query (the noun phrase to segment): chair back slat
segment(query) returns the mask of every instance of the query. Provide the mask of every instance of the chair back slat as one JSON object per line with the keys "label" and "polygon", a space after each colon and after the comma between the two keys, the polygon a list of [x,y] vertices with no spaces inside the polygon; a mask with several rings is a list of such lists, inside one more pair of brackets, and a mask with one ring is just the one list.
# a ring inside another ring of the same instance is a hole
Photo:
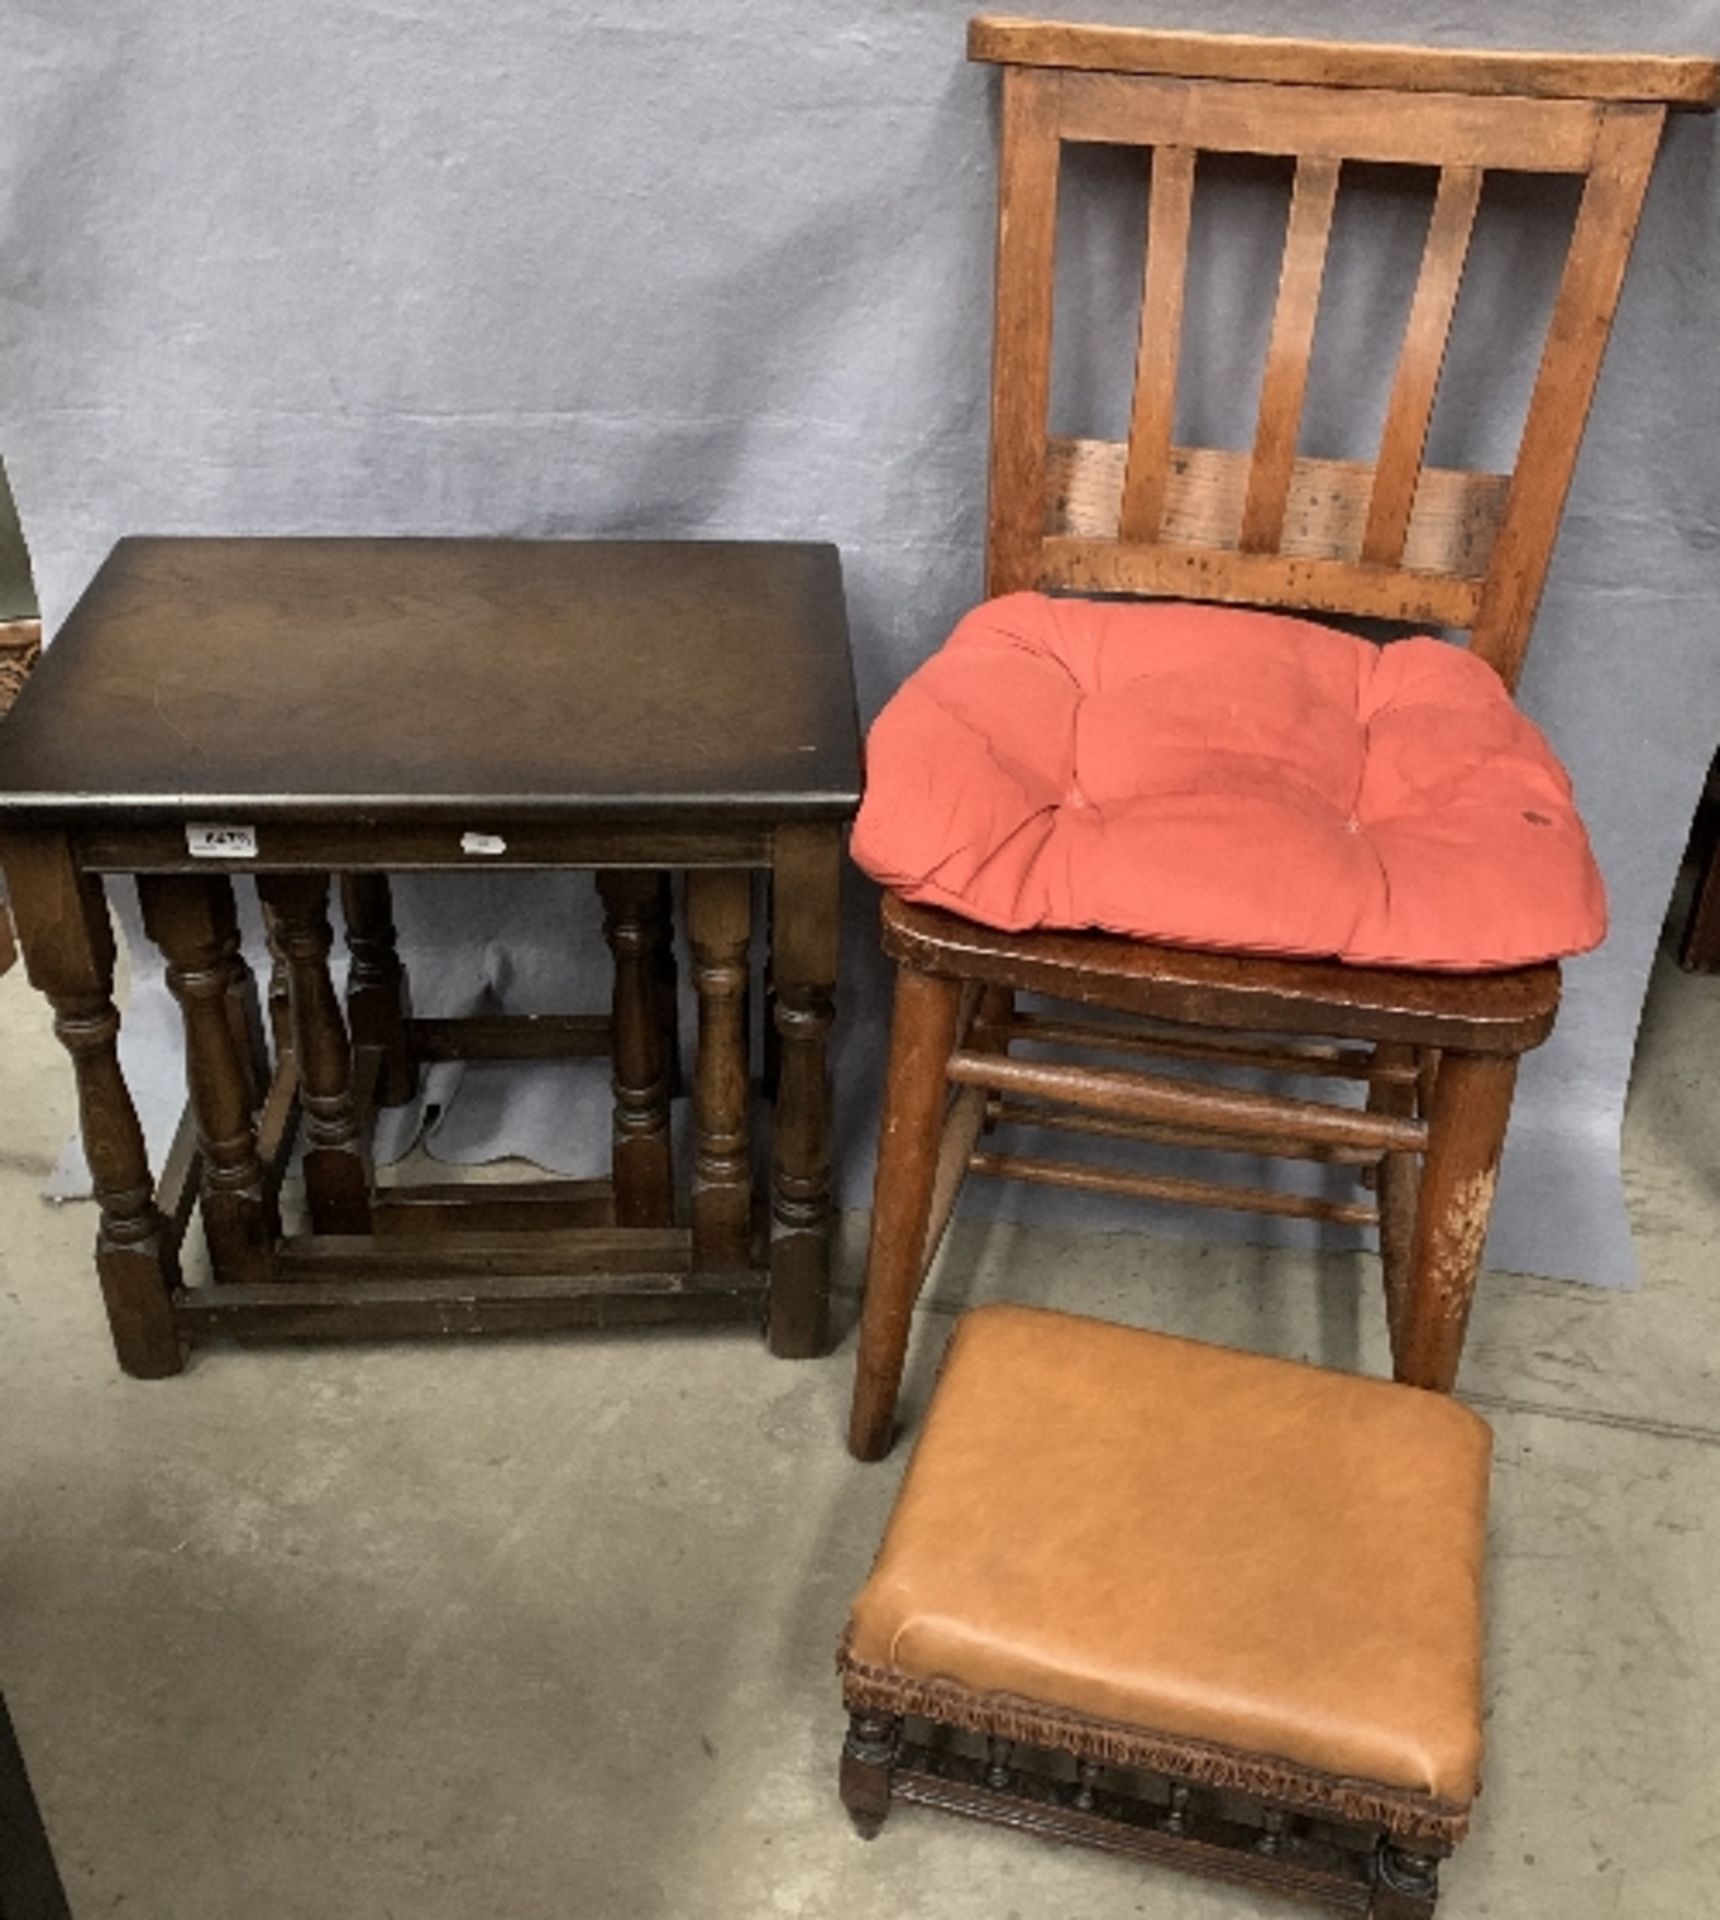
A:
{"label": "chair back slat", "polygon": [[[1667,108],[1713,105],[1720,74],[1712,61],[1433,53],[1424,73],[1413,51],[983,20],[972,29],[976,56],[1004,62],[987,588],[1142,594],[1360,615],[1460,629],[1511,685],[1516,684]],[[1424,465],[1449,340],[1466,326],[1458,298],[1487,173],[1496,170],[1580,175],[1583,190],[1516,458],[1508,475]],[[1347,161],[1436,170],[1437,185],[1375,462],[1312,458],[1298,446],[1338,197]],[[1294,162],[1288,219],[1251,450],[1178,445],[1174,427],[1199,153],[1275,156]],[[1060,149],[1076,141],[1144,148],[1150,155],[1147,234],[1127,440],[1052,439],[1050,412]]]}
{"label": "chair back slat", "polygon": [[1296,165],[1275,315],[1266,358],[1253,455],[1238,544],[1244,552],[1276,551],[1282,533],[1305,396],[1316,321],[1341,164],[1331,156],[1304,157]]}
{"label": "chair back slat", "polygon": [[1158,535],[1162,518],[1173,431],[1196,156],[1187,148],[1161,146],[1153,151],[1146,254],[1127,465],[1117,524],[1122,541],[1154,540]]}
{"label": "chair back slat", "polygon": [[1664,108],[1631,104],[1606,108],[1593,170],[1587,179],[1554,308],[1471,644],[1514,687],[1520,674],[1661,133]]}
{"label": "chair back slat", "polygon": [[1365,564],[1394,567],[1402,562],[1440,372],[1445,354],[1482,185],[1482,170],[1472,167],[1447,167],[1441,171],[1421,266],[1388,405],[1366,527],[1359,556]]}

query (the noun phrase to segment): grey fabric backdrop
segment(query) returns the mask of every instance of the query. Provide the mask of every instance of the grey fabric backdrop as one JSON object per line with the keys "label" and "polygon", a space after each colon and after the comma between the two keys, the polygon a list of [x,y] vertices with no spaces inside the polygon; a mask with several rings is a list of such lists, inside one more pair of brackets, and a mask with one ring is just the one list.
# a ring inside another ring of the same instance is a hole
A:
{"label": "grey fabric backdrop", "polygon": [[[863,707],[870,712],[979,593],[995,111],[993,75],[964,65],[962,5],[766,0],[724,8],[665,0],[557,8],[536,0],[0,0],[8,67],[0,141],[0,428],[52,630],[115,537],[129,531],[758,535],[836,540],[846,556]],[[1614,932],[1604,951],[1573,966],[1557,1037],[1527,1063],[1491,1252],[1497,1264],[1623,1283],[1632,1271],[1616,1162],[1620,1113],[1654,936],[1720,717],[1715,647],[1720,411],[1712,360],[1719,268],[1712,122],[1680,118],[1667,139],[1523,693],[1572,766],[1613,896]],[[1452,43],[1715,50],[1717,0],[1624,11],[1587,0],[1455,0],[1435,10],[1397,0],[1157,0],[1151,8],[1074,7],[1070,17]],[[592,924],[580,882],[524,887],[403,889],[419,999],[433,1006],[566,1004],[572,961],[593,993]],[[1274,261],[1262,181],[1245,169],[1217,183],[1258,241],[1236,264],[1196,263],[1185,432],[1245,441],[1253,392],[1234,296]],[[435,1150],[456,1159],[513,1148],[568,1167],[602,1148],[601,1096],[570,1106],[563,1075],[507,1096],[477,1072],[443,1106]],[[1339,281],[1310,401],[1305,450],[1366,453],[1392,341],[1363,281]],[[863,885],[855,884],[841,1045],[841,1191],[863,1202],[887,1001]],[[1458,461],[1508,457],[1521,362],[1456,351],[1442,398],[1435,453]],[[1076,163],[1094,205],[1071,232],[1067,276],[1126,307],[1139,183],[1102,155]],[[1508,196],[1478,238],[1465,308],[1506,312],[1545,299],[1552,257],[1513,236]],[[158,982],[141,978],[127,1052],[157,1124],[178,1094]],[[1103,427],[1117,407],[1116,364],[1059,372],[1059,425]],[[1406,273],[1416,238],[1394,193],[1363,178],[1353,210],[1389,224]],[[1056,1216],[1058,1196],[973,1190],[968,1204]],[[1141,1217],[1084,1203],[1089,1225]]]}

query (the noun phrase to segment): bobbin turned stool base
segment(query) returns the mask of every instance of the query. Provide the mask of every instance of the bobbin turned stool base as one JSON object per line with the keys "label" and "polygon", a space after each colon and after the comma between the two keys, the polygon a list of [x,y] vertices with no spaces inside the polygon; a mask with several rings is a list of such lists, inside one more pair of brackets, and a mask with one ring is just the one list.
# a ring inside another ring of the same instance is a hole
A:
{"label": "bobbin turned stool base", "polygon": [[969,1313],[958,1330],[873,1574],[856,1604],[838,1661],[849,1722],[840,1764],[840,1795],[859,1833],[873,1838],[900,1799],[1389,1920],[1433,1915],[1439,1863],[1466,1833],[1480,1758],[1480,1597],[1490,1433],[1474,1414],[1434,1394],[1035,1310],[997,1306]]}
{"label": "bobbin turned stool base", "polygon": [[[1257,1886],[1379,1920],[1419,1920],[1436,1912],[1438,1866],[1453,1842],[1431,1835],[1411,1840],[1364,1824],[1341,1825],[1303,1807],[1288,1774],[1279,1795],[1213,1792],[1174,1772],[1105,1766],[1083,1752],[1083,1728],[1070,1724],[1061,1747],[1032,1747],[996,1736],[964,1751],[953,1724],[863,1710],[852,1712],[842,1752],[839,1791],[857,1833],[870,1840],[881,1831],[893,1800],[934,1807],[1053,1839],[1159,1862],[1245,1886]],[[986,1709],[976,1695],[969,1701],[969,1718],[983,1721]]]}

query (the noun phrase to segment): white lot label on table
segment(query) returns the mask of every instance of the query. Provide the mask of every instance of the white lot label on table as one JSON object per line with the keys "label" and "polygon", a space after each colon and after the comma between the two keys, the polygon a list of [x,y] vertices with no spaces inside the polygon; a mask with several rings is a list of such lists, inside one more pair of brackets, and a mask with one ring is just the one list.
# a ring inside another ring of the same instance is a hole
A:
{"label": "white lot label on table", "polygon": [[187,848],[191,856],[209,858],[255,858],[258,850],[255,829],[248,826],[188,823],[186,829]]}

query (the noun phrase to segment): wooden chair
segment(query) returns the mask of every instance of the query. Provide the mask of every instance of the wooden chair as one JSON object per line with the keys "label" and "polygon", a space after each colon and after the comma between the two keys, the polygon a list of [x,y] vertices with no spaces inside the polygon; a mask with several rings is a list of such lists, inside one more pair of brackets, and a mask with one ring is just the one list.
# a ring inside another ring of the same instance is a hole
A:
{"label": "wooden chair", "polygon": [[[1455,630],[1515,687],[1667,108],[1712,107],[1720,68],[1698,59],[1467,52],[1226,37],[979,18],[970,27],[969,56],[1004,67],[986,588],[1167,597],[1360,616]],[[1430,1389],[1453,1387],[1520,1056],[1551,1031],[1561,983],[1557,964],[1457,976],[1168,948],[1091,932],[1004,933],[886,894],[882,938],[899,971],[849,1445],[863,1459],[887,1450],[915,1296],[968,1170],[1090,1190],[1379,1227],[1396,1377]],[[1505,475],[1424,466],[1424,446],[1485,174],[1497,170],[1577,176],[1582,192],[1513,471]],[[1294,159],[1288,227],[1251,452],[1174,445],[1173,422],[1193,186],[1200,152]],[[1346,161],[1436,170],[1429,228],[1374,464],[1300,457],[1297,444],[1335,199]],[[1071,141],[1151,150],[1148,232],[1131,418],[1126,444],[1051,438],[1048,423],[1060,152]],[[1028,1157],[980,1143],[990,1126],[1022,1121],[1091,1135],[1346,1163],[1376,1191],[1338,1200]],[[1121,1069],[1015,1057],[1018,1045],[1240,1066],[1367,1086],[1366,1110]],[[1114,1023],[1017,1011],[1018,992],[1100,1008]]]}

